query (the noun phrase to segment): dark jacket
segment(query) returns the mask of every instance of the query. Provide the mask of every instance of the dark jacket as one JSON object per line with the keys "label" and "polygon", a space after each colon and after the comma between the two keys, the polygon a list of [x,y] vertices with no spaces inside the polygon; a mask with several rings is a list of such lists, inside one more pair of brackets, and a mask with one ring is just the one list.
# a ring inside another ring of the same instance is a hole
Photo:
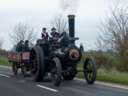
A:
{"label": "dark jacket", "polygon": [[51,35],[54,39],[54,37],[59,38],[60,36],[61,35],[57,32],[51,32]]}
{"label": "dark jacket", "polygon": [[42,39],[48,40],[49,35],[48,34],[47,32],[42,32]]}
{"label": "dark jacket", "polygon": [[23,44],[20,42],[19,42],[16,47],[16,52],[20,52],[24,51],[24,44]]}

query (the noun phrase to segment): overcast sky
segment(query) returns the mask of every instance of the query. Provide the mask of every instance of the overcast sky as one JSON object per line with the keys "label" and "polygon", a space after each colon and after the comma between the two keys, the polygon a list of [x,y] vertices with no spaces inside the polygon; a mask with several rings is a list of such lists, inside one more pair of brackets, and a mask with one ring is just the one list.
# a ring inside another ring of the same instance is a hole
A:
{"label": "overcast sky", "polygon": [[[66,10],[63,10],[62,5],[60,2],[62,0],[0,0],[0,40],[1,38],[4,42],[3,48],[8,49],[9,49],[12,47],[10,42],[9,39],[8,33],[13,31],[14,26],[19,22],[28,24],[34,28],[38,35],[40,38],[41,28],[45,26],[49,28],[50,28],[50,23],[53,17],[54,17],[58,14],[62,14],[65,16],[71,12],[70,8]],[[95,43],[99,33],[99,26],[102,20],[105,16],[107,14],[109,7],[116,1],[114,0],[77,0],[77,5],[74,12],[72,13],[76,14],[76,35],[80,37],[79,44],[80,42],[84,44],[86,50],[89,49],[95,49]],[[128,3],[128,0],[121,0],[124,1]],[[76,1],[74,0],[73,0],[71,1]],[[117,1],[119,0],[115,0]]]}

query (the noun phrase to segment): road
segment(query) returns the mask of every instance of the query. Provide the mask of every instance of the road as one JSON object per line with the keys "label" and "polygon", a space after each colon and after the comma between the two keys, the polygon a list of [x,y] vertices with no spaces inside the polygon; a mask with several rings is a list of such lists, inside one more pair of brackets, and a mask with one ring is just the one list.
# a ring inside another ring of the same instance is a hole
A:
{"label": "road", "polygon": [[37,83],[33,82],[31,77],[24,78],[20,73],[18,76],[13,76],[11,69],[0,67],[0,96],[128,96],[128,89],[117,88],[103,85],[99,84],[89,85],[85,84],[87,83],[82,81],[77,80],[69,81],[63,81],[60,87],[55,87],[50,81],[40,82],[42,83]]}

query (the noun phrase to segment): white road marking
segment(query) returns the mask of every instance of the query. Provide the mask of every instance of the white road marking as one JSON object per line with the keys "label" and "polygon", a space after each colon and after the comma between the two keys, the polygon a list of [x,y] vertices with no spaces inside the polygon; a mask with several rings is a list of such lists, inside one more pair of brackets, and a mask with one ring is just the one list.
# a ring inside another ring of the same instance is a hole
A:
{"label": "white road marking", "polygon": [[[105,86],[117,88],[124,89],[128,90],[128,86],[116,84],[104,82],[96,81],[95,83],[99,85],[104,85]],[[75,78],[75,80],[85,82],[85,80],[81,79]]]}
{"label": "white road marking", "polygon": [[39,87],[53,92],[58,92],[58,90],[54,89],[41,85],[37,85],[37,87]]}
{"label": "white road marking", "polygon": [[6,77],[9,78],[11,77],[3,74],[0,74],[0,76]]}

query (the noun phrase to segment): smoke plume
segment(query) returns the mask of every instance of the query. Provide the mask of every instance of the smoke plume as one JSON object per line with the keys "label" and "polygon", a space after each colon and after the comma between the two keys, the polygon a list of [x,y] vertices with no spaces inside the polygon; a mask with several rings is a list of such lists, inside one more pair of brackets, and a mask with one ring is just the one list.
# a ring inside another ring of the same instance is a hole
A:
{"label": "smoke plume", "polygon": [[60,0],[60,4],[61,8],[63,11],[67,11],[71,13],[76,13],[77,12],[78,2],[80,0]]}

